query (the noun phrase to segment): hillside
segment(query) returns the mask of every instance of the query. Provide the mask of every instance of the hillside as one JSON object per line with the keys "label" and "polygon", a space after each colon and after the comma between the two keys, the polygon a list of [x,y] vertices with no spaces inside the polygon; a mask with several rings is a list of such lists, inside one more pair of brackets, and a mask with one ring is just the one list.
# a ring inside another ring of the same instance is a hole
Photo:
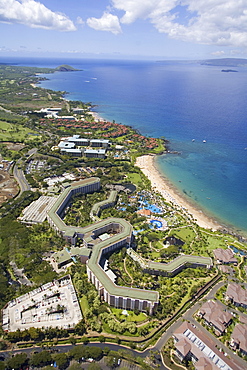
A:
{"label": "hillside", "polygon": [[247,59],[235,58],[223,58],[219,59],[212,59],[200,61],[201,66],[202,65],[221,66],[234,67],[247,66]]}
{"label": "hillside", "polygon": [[75,68],[68,65],[61,65],[59,66],[54,70],[59,71],[65,72],[72,71],[78,71],[78,69],[75,69]]}

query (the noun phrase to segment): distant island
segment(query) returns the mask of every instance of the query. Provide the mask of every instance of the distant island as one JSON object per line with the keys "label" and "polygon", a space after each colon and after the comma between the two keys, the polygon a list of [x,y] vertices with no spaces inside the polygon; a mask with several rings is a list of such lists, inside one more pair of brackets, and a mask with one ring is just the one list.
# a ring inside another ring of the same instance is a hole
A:
{"label": "distant island", "polygon": [[62,65],[61,65],[56,68],[55,67],[55,71],[65,72],[72,71],[78,71],[78,69],[75,69],[75,68],[68,65],[64,65],[66,64]]}
{"label": "distant island", "polygon": [[211,59],[200,61],[200,65],[219,66],[236,67],[240,67],[240,66],[244,67],[247,66],[247,59],[237,58],[222,58],[218,59]]}
{"label": "distant island", "polygon": [[222,69],[221,72],[239,72],[237,70],[229,69]]}

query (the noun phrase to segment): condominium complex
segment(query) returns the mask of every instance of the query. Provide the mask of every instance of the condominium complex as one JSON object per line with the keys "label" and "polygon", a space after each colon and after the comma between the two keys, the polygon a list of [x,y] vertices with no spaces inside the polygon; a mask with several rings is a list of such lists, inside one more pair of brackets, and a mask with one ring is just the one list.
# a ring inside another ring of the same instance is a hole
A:
{"label": "condominium complex", "polygon": [[[90,178],[75,183],[64,190],[48,213],[48,221],[51,226],[73,245],[75,245],[78,238],[82,239],[85,248],[92,249],[91,257],[87,262],[87,271],[89,280],[95,285],[101,297],[112,306],[127,309],[132,309],[136,308],[142,311],[148,311],[151,315],[159,300],[159,296],[158,292],[154,291],[130,288],[117,286],[112,279],[111,275],[106,273],[103,268],[103,262],[107,253],[118,249],[124,246],[129,247],[132,241],[132,227],[125,219],[111,218],[105,219],[85,227],[74,227],[66,225],[62,219],[69,204],[72,196],[79,193],[83,194],[93,192],[100,189],[100,180],[97,178]],[[113,200],[111,196],[108,202],[113,202],[116,194],[114,193]]]}
{"label": "condominium complex", "polygon": [[110,145],[109,140],[103,139],[93,139],[81,138],[80,135],[74,135],[71,137],[66,138],[60,141],[58,148],[60,149],[61,153],[71,155],[76,157],[80,157],[84,156],[90,158],[98,158],[105,159],[106,151]]}
{"label": "condominium complex", "polygon": [[195,369],[198,370],[204,369],[219,370],[242,370],[243,368],[240,364],[224,355],[216,346],[213,340],[210,339],[206,334],[199,330],[193,325],[185,321],[173,334],[176,351],[176,354],[181,361],[185,361],[187,360],[192,361]]}

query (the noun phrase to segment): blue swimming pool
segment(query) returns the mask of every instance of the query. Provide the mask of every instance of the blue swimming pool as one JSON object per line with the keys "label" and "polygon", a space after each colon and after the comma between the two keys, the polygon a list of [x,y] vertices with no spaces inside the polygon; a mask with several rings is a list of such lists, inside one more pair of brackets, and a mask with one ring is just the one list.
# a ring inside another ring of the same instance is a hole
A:
{"label": "blue swimming pool", "polygon": [[161,228],[163,225],[161,221],[159,220],[151,220],[150,223],[152,226],[153,227]]}
{"label": "blue swimming pool", "polygon": [[234,253],[238,253],[243,256],[247,255],[246,254],[244,251],[240,250],[234,246],[231,245],[230,247],[233,251]]}
{"label": "blue swimming pool", "polygon": [[161,208],[160,208],[155,205],[148,203],[150,202],[144,201],[139,202],[143,205],[142,206],[138,208],[141,209],[147,209],[151,211],[153,213],[161,214],[163,212]]}

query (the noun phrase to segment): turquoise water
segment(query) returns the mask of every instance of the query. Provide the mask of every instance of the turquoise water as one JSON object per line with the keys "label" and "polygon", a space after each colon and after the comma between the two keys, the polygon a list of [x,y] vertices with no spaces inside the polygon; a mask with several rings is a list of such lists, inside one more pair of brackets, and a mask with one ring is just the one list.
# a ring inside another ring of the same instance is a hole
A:
{"label": "turquoise water", "polygon": [[165,136],[170,142],[170,149],[181,154],[166,154],[158,158],[158,166],[164,174],[184,195],[209,214],[217,218],[226,225],[230,225],[239,231],[247,233],[247,187],[247,69],[237,67],[238,73],[221,73],[222,67],[203,66],[195,63],[114,61],[90,60],[60,60],[31,59],[27,60],[14,60],[18,64],[54,67],[66,63],[83,70],[76,72],[59,72],[46,76],[50,79],[41,83],[42,87],[58,90],[66,90],[68,99],[89,102],[98,105],[95,109],[105,118],[116,122],[130,125],[139,130],[142,134],[157,137]]}

